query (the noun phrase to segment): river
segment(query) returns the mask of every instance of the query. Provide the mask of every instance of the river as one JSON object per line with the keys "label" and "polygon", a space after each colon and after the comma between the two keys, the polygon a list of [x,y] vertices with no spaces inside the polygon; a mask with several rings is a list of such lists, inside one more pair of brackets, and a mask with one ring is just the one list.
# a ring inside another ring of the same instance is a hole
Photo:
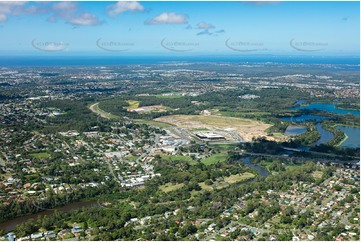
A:
{"label": "river", "polygon": [[40,212],[35,214],[27,215],[15,218],[2,223],[0,223],[0,229],[1,229],[6,233],[14,230],[16,226],[16,225],[27,222],[33,219],[38,219],[39,217],[43,217],[46,215],[50,215],[56,212],[57,211],[61,212],[65,212],[91,206],[98,206],[98,202],[96,201],[87,201],[85,202],[75,202],[55,209],[51,209]]}
{"label": "river", "polygon": [[[54,213],[55,211],[64,212],[70,211],[86,207],[95,206],[99,206],[99,203],[96,201],[88,201],[86,202],[77,202],[69,204],[59,208],[46,210],[35,214],[27,215],[15,218],[2,223],[0,223],[0,229],[1,229],[6,233],[14,230],[16,226],[16,225],[27,222],[33,219],[37,219],[45,216],[46,215],[50,215]],[[242,162],[246,164],[249,167],[258,171],[260,176],[264,177],[269,175],[268,171],[265,169],[251,163],[249,157],[244,157],[246,158],[242,158]],[[252,181],[256,179],[253,179],[249,181]]]}
{"label": "river", "polygon": [[249,157],[244,157],[243,159],[242,157],[242,162],[246,164],[249,167],[253,169],[256,169],[259,173],[260,176],[265,177],[269,175],[268,171],[265,169],[259,166],[255,165],[251,163]]}

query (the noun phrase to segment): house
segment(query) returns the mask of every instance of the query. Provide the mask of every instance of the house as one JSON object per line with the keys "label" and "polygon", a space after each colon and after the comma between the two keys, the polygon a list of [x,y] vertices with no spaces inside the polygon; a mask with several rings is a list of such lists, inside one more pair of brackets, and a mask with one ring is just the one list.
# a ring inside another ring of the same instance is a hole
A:
{"label": "house", "polygon": [[54,231],[49,231],[45,233],[44,232],[45,237],[47,240],[54,239],[55,239],[57,235],[56,235]]}
{"label": "house", "polygon": [[61,230],[58,234],[59,237],[63,239],[69,235],[70,234],[71,234],[70,230]]}
{"label": "house", "polygon": [[138,222],[138,218],[131,218],[130,221],[134,223],[137,222]]}
{"label": "house", "polygon": [[34,240],[39,239],[43,237],[43,233],[41,232],[42,233],[31,234],[30,238]]}
{"label": "house", "polygon": [[275,238],[272,234],[269,238],[270,241],[276,241],[277,240],[276,237]]}
{"label": "house", "polygon": [[73,226],[73,227],[71,231],[73,234],[78,234],[82,232],[83,232],[83,230],[81,226],[77,225]]}
{"label": "house", "polygon": [[7,234],[6,233],[5,238],[8,238],[9,241],[15,241],[14,234],[15,233],[11,232]]}

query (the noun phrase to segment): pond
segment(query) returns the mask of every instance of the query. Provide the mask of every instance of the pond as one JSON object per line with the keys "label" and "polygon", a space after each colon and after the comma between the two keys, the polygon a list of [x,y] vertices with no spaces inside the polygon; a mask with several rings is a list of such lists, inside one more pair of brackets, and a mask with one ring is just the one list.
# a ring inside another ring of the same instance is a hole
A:
{"label": "pond", "polygon": [[289,125],[285,131],[284,135],[287,136],[295,136],[305,133],[307,130],[307,128],[303,126],[299,126]]}
{"label": "pond", "polygon": [[347,148],[360,148],[360,128],[348,126],[336,126],[337,129],[343,132],[347,135],[347,139],[345,140],[341,143],[340,147]]}
{"label": "pond", "polygon": [[335,104],[325,103],[312,103],[306,106],[300,106],[292,108],[290,109],[293,110],[313,110],[313,109],[322,111],[331,112],[332,113],[345,115],[349,114],[357,116],[360,116],[360,111],[358,110],[339,109],[338,109]]}

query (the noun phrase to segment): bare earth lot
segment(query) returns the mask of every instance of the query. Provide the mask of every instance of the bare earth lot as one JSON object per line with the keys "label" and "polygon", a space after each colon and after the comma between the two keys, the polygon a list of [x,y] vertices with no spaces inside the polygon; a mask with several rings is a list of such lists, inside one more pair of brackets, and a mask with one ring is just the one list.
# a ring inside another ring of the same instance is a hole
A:
{"label": "bare earth lot", "polygon": [[246,141],[252,141],[252,138],[255,137],[267,136],[265,130],[272,125],[264,123],[263,122],[249,119],[238,118],[217,116],[211,115],[207,116],[197,115],[172,115],[170,116],[163,116],[154,120],[157,121],[168,123],[184,128],[190,131],[195,131],[201,129],[206,129],[210,131],[231,131],[239,134]]}

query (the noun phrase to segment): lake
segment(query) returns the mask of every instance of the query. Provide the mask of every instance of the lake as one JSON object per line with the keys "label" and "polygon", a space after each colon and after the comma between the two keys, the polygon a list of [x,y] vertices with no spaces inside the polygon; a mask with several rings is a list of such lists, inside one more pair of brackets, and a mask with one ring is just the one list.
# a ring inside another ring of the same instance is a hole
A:
{"label": "lake", "polygon": [[341,143],[340,147],[347,148],[360,148],[360,128],[348,126],[336,126],[337,129],[345,133],[348,137],[348,138]]}
{"label": "lake", "polygon": [[317,131],[321,134],[321,138],[314,144],[316,146],[321,144],[325,144],[329,141],[333,139],[334,137],[333,133],[326,130],[322,128],[322,124],[321,123],[317,123],[316,125]]}
{"label": "lake", "polygon": [[303,126],[299,126],[289,125],[285,131],[284,135],[287,136],[295,136],[305,133],[307,130],[307,128]]}
{"label": "lake", "polygon": [[301,116],[284,117],[280,118],[281,120],[295,122],[303,122],[310,121],[321,122],[323,120],[327,119],[327,117],[320,116],[314,115],[299,115]]}
{"label": "lake", "polygon": [[317,110],[329,112],[333,113],[338,114],[346,115],[349,114],[357,116],[360,116],[360,111],[358,110],[352,110],[342,109],[338,109],[335,104],[325,103],[313,103],[306,106],[300,106],[292,108],[290,109],[293,110]]}

